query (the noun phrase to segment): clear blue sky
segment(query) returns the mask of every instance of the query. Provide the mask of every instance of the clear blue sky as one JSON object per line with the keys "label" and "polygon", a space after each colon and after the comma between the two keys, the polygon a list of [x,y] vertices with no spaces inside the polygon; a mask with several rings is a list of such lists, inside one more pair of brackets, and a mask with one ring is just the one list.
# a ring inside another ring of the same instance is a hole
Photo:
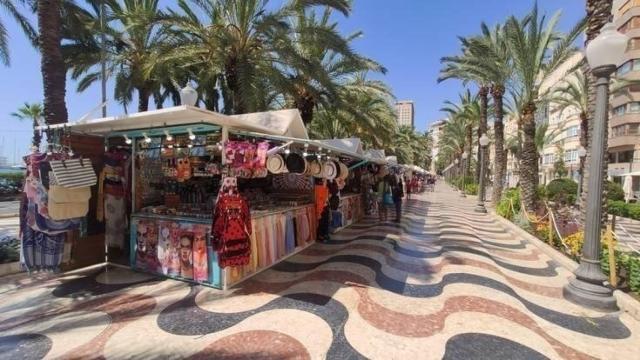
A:
{"label": "clear blue sky", "polygon": [[[529,0],[355,0],[352,16],[340,19],[344,33],[360,30],[364,31],[364,36],[354,43],[356,50],[382,63],[389,70],[384,79],[393,89],[398,99],[415,101],[416,113],[416,127],[422,131],[432,122],[443,116],[438,110],[445,99],[455,100],[462,86],[454,80],[437,85],[436,80],[440,66],[439,60],[442,56],[455,54],[458,49],[457,36],[478,33],[481,20],[491,25],[504,20],[510,14],[523,15],[533,6]],[[12,161],[15,153],[18,157],[27,151],[30,137],[29,123],[20,123],[8,115],[26,101],[31,102],[42,101],[42,89],[38,54],[28,43],[16,24],[4,13],[0,13],[10,37],[11,67],[0,67],[0,145],[4,139],[2,154]],[[71,121],[77,120],[100,103],[99,84],[80,94],[75,93],[75,84],[70,80],[67,85],[67,103]],[[539,7],[550,15],[557,10],[563,10],[560,29],[567,30],[584,15],[584,0],[539,0]],[[109,107],[109,115],[115,115],[123,112],[122,107],[112,103]],[[164,6],[172,5],[173,0],[162,0]],[[280,0],[271,0],[276,5]]]}

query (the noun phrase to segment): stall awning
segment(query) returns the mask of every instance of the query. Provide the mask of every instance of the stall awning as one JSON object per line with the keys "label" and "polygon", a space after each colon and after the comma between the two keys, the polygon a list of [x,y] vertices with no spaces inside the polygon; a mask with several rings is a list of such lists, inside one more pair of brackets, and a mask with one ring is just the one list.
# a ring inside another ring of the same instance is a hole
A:
{"label": "stall awning", "polygon": [[321,142],[332,147],[353,153],[364,155],[362,148],[361,140],[358,138],[348,138],[344,139],[334,139],[318,140]]}
{"label": "stall awning", "polygon": [[[208,124],[269,134],[308,139],[307,132],[297,109],[290,109],[230,116],[196,107],[183,105],[179,106],[124,115],[88,120],[54,126],[50,128],[65,126],[73,131],[93,135],[107,136],[111,133],[125,132],[131,130],[135,130],[194,124]],[[44,130],[48,127],[39,127]]]}
{"label": "stall awning", "polygon": [[387,162],[385,155],[385,153],[383,149],[369,149],[364,152],[364,156],[371,162],[381,165],[386,164]]}

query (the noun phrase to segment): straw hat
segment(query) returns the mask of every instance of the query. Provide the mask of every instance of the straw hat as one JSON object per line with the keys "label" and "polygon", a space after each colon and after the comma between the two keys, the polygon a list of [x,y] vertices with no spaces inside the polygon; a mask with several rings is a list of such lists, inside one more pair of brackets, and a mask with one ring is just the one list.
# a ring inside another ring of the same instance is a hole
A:
{"label": "straw hat", "polygon": [[279,174],[284,172],[285,170],[285,164],[284,160],[280,154],[275,154],[268,157],[266,164],[268,171],[274,174]]}
{"label": "straw hat", "polygon": [[307,167],[307,162],[305,158],[301,155],[296,153],[290,153],[285,160],[287,169],[291,173],[305,174]]}
{"label": "straw hat", "polygon": [[308,174],[310,175],[318,178],[322,177],[323,172],[322,170],[322,166],[319,161],[315,160],[312,160],[312,161],[308,163]]}
{"label": "straw hat", "polygon": [[349,170],[347,166],[344,163],[340,162],[339,163],[339,167],[340,169],[339,174],[339,178],[343,180],[345,180],[348,178],[349,174]]}
{"label": "straw hat", "polygon": [[337,168],[334,162],[330,161],[327,161],[323,164],[322,169],[322,176],[327,179],[330,180],[334,180],[337,175]]}

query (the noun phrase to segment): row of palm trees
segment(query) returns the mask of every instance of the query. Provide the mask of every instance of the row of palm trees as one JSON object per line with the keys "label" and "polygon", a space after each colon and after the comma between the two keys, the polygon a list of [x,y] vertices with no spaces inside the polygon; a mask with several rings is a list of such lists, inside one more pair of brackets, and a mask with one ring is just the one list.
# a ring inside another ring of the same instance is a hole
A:
{"label": "row of palm trees", "polygon": [[[296,107],[313,136],[324,138],[360,136],[367,147],[382,148],[410,163],[427,167],[430,153],[424,148],[429,144],[427,135],[396,126],[392,91],[384,82],[371,79],[372,75],[387,73],[383,65],[352,50],[353,42],[362,36],[361,32],[344,35],[338,29],[338,14],[349,16],[352,10],[351,0],[289,0],[275,8],[263,0],[179,0],[170,8],[162,8],[158,0],[19,0],[26,8],[38,14],[38,32],[20,12],[14,0],[0,0],[0,4],[22,25],[27,35],[41,52],[43,80],[45,85],[44,118],[48,124],[67,121],[65,98],[65,73],[78,82],[76,91],[82,92],[101,80],[114,82],[113,98],[128,112],[133,99],[137,97],[138,111],[148,111],[151,100],[157,108],[180,102],[179,90],[189,82],[198,90],[200,104],[210,110],[230,114],[252,112],[287,107]],[[8,65],[9,54],[4,29],[0,24],[0,57]]]}
{"label": "row of palm trees", "polygon": [[[575,42],[585,28],[586,20],[581,21],[566,33],[559,32],[557,26],[560,16],[559,12],[548,18],[534,5],[532,10],[522,18],[511,16],[503,23],[491,28],[483,23],[479,35],[460,38],[461,51],[458,55],[441,58],[443,66],[439,80],[457,79],[477,87],[477,95],[471,96],[468,90],[455,107],[447,106],[444,110],[448,112],[451,121],[445,127],[441,145],[450,151],[443,155],[451,160],[459,156],[465,150],[471,153],[471,144],[487,131],[488,118],[493,120],[492,134],[495,151],[493,166],[494,182],[492,199],[497,200],[501,198],[506,169],[506,155],[503,120],[506,113],[516,120],[518,125],[517,143],[520,181],[523,203],[528,210],[534,211],[537,198],[539,149],[536,143],[536,112],[551,99],[551,93],[541,90],[541,85],[577,51]],[[467,129],[464,144],[449,144],[462,139],[455,140],[446,134],[460,132],[459,125]],[[474,141],[470,136],[473,128],[478,129]],[[478,156],[481,151],[478,144]]]}

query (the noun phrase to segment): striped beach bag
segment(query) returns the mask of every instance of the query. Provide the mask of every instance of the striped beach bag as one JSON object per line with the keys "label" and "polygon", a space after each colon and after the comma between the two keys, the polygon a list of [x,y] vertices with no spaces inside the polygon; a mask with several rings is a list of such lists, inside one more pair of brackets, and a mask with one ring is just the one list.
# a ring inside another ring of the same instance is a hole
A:
{"label": "striped beach bag", "polygon": [[97,177],[90,159],[86,158],[77,158],[79,159],[56,160],[50,161],[51,168],[57,184],[66,188],[72,189],[92,186],[97,184]]}

